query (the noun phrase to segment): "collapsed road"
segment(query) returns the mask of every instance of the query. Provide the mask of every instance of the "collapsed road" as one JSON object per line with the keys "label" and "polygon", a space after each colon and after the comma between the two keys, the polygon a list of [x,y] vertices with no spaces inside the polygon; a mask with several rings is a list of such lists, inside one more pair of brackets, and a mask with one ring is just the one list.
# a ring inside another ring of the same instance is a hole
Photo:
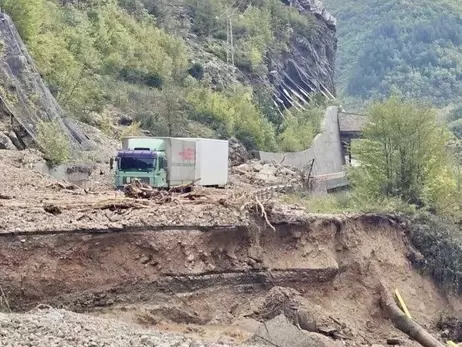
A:
{"label": "collapsed road", "polygon": [[[56,181],[24,168],[24,158],[4,168],[11,179],[1,187],[0,216],[0,308],[18,313],[0,316],[0,336],[12,336],[21,329],[48,336],[57,345],[67,345],[56,337],[70,325],[72,331],[89,329],[87,321],[102,326],[110,325],[124,335],[119,339],[96,327],[91,335],[97,346],[152,345],[167,346],[250,343],[263,345],[294,346],[304,340],[298,335],[285,341],[276,340],[298,325],[314,345],[325,346],[357,346],[398,342],[402,345],[418,345],[395,328],[380,305],[380,285],[399,290],[415,320],[436,336],[453,337],[457,330],[440,331],[437,322],[442,313],[454,316],[462,309],[461,296],[444,294],[434,281],[415,269],[415,260],[424,257],[411,241],[406,220],[393,216],[363,215],[315,215],[298,206],[282,204],[277,198],[261,199],[243,182],[224,190],[194,188],[190,193],[147,193],[133,186],[128,195],[105,189],[96,190]],[[85,333],[75,333],[68,345],[73,346],[79,337],[86,336],[84,345],[91,345]],[[233,179],[233,183],[240,178],[255,181],[255,175],[241,174]],[[171,340],[160,332],[181,333]],[[156,337],[143,340],[146,333]],[[69,310],[78,312],[84,316],[70,314]],[[288,176],[287,168],[278,170]]]}

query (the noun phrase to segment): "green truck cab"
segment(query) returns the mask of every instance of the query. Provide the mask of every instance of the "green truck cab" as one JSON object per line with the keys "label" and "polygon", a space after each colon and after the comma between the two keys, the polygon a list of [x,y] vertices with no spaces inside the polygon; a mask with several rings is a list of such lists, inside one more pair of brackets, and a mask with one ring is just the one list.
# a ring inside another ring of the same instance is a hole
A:
{"label": "green truck cab", "polygon": [[122,150],[118,152],[116,159],[115,182],[115,187],[119,189],[124,187],[125,184],[130,184],[132,179],[136,179],[153,187],[164,188],[168,188],[167,179],[167,174],[165,157],[164,153],[148,150]]}

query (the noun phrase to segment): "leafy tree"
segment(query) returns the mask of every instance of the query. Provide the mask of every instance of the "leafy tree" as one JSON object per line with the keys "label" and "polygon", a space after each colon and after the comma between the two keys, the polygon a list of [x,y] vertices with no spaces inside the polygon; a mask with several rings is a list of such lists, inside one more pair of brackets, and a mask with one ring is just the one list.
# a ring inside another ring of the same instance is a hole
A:
{"label": "leafy tree", "polygon": [[42,24],[44,13],[44,5],[43,0],[0,0],[0,7],[12,17],[22,38],[27,42],[31,41],[38,34]]}
{"label": "leafy tree", "polygon": [[462,41],[462,21],[460,14],[462,7],[460,0],[421,0],[418,6],[412,1],[390,0],[386,1],[376,0],[365,1],[361,0],[323,0],[327,7],[338,18],[338,27],[339,47],[337,57],[337,73],[340,91],[343,97],[352,97],[354,106],[358,100],[388,97],[393,94],[392,88],[398,88],[408,98],[430,101],[438,107],[442,107],[459,100],[462,93],[461,81],[462,54],[458,47]]}
{"label": "leafy tree", "polygon": [[457,138],[462,139],[462,118],[451,122],[448,125],[449,129]]}
{"label": "leafy tree", "polygon": [[443,210],[455,201],[450,199],[456,186],[449,155],[446,149],[449,138],[449,133],[437,120],[436,112],[429,107],[412,102],[404,101],[394,95],[390,99],[380,102],[376,102],[369,108],[368,115],[369,119],[363,133],[364,139],[360,141],[354,150],[360,163],[359,167],[351,170],[351,182],[358,194],[364,198],[374,200],[387,197],[397,197],[409,203]]}
{"label": "leafy tree", "polygon": [[45,154],[45,157],[50,164],[54,165],[58,165],[65,162],[69,160],[71,152],[70,145],[66,136],[62,133],[62,129],[59,124],[55,121],[46,122],[42,121],[37,124],[38,129],[38,133],[37,140],[38,144],[41,148]]}
{"label": "leafy tree", "polygon": [[279,140],[281,144],[281,149],[284,151],[300,151],[309,148],[314,138],[319,131],[320,133],[320,125],[324,112],[324,108],[316,105],[307,106],[305,110],[298,110],[294,109],[284,112],[285,119],[282,126],[283,130],[279,135]]}

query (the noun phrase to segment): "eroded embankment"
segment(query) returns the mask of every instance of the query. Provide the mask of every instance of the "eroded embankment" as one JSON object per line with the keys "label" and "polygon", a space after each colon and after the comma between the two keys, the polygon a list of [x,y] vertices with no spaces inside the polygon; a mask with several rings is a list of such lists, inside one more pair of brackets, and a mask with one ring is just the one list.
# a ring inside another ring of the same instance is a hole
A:
{"label": "eroded embankment", "polygon": [[391,289],[398,288],[416,320],[430,327],[443,309],[450,312],[461,308],[459,297],[449,298],[443,295],[430,279],[415,271],[411,262],[417,253],[409,243],[405,225],[389,217],[364,216],[314,216],[288,221],[273,217],[275,232],[259,220],[249,224],[253,227],[152,230],[129,230],[117,232],[72,232],[43,235],[14,235],[2,236],[0,242],[0,283],[13,310],[26,310],[40,303],[62,306],[79,311],[87,311],[99,307],[110,307],[113,312],[140,311],[132,305],[144,304],[144,315],[138,315],[138,319],[157,324],[159,319],[182,323],[205,324],[230,323],[238,317],[259,317],[270,289],[276,286],[295,288],[317,313],[313,313],[317,320],[326,324],[338,321],[348,322],[348,334],[374,336],[373,341],[381,341],[394,331],[390,324],[384,324],[384,317],[378,303],[377,283],[380,278]]}
{"label": "eroded embankment", "polygon": [[[20,310],[29,308],[38,303],[64,304],[76,309],[80,306],[106,305],[119,300],[143,300],[139,296],[143,291],[163,293],[186,292],[214,286],[248,284],[286,284],[292,282],[321,282],[333,279],[338,272],[338,263],[327,250],[316,250],[317,256],[306,256],[315,249],[306,245],[304,240],[309,231],[300,226],[281,226],[276,233],[269,229],[259,229],[256,225],[253,231],[248,228],[210,228],[201,230],[190,228],[165,230],[123,231],[115,233],[72,232],[35,235],[3,236],[0,245],[0,276],[3,288],[10,301],[11,306]],[[325,229],[327,239],[334,238],[335,226],[329,226]]]}

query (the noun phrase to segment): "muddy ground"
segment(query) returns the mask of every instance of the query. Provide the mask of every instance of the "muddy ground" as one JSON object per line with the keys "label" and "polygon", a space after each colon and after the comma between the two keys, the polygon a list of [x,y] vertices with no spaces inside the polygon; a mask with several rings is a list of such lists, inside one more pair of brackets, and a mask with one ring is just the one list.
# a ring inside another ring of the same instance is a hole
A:
{"label": "muddy ground", "polygon": [[89,185],[79,186],[57,181],[33,171],[30,165],[41,159],[39,153],[33,151],[13,152],[0,150],[0,168],[7,179],[0,187],[0,289],[0,309],[25,312],[43,303],[89,315],[121,320],[135,328],[176,332],[215,343],[241,343],[254,335],[262,323],[283,313],[296,323],[294,314],[301,306],[310,318],[309,329],[325,338],[321,346],[386,344],[390,338],[397,338],[402,345],[417,345],[393,327],[379,306],[378,282],[383,281],[390,290],[399,289],[414,319],[436,336],[456,336],[454,324],[449,328],[438,320],[442,314],[453,316],[462,311],[461,296],[447,295],[429,278],[417,271],[412,264],[424,264],[429,255],[424,256],[410,244],[408,224],[393,216],[353,215],[314,215],[297,206],[283,205],[275,195],[258,205],[254,192],[262,185],[252,186],[256,176],[260,181],[271,172],[277,172],[269,183],[292,182],[294,176],[285,169],[253,164],[246,172],[231,173],[231,186],[226,190],[197,189],[192,196],[175,196],[167,201],[130,199],[112,190],[110,173],[100,169],[91,174]]}
{"label": "muddy ground", "polygon": [[[460,299],[444,296],[429,278],[421,276],[413,269],[408,257],[410,250],[404,228],[388,217],[365,216],[337,217],[315,216],[303,220],[299,217],[285,224],[278,224],[275,232],[259,219],[247,227],[169,230],[153,230],[110,232],[72,232],[43,235],[3,235],[0,244],[0,276],[5,294],[14,310],[27,310],[41,303],[102,316],[116,317],[132,324],[179,332],[215,341],[242,342],[254,333],[260,322],[281,313],[274,293],[282,290],[287,300],[301,303],[308,308],[317,325],[316,331],[329,335],[334,331],[349,345],[386,344],[387,339],[397,337],[406,345],[416,345],[387,322],[378,304],[377,279],[382,279],[393,289],[399,289],[415,319],[426,328],[436,332],[436,321],[442,311],[453,312],[462,309]],[[270,221],[280,221],[281,216],[276,214]]]}

